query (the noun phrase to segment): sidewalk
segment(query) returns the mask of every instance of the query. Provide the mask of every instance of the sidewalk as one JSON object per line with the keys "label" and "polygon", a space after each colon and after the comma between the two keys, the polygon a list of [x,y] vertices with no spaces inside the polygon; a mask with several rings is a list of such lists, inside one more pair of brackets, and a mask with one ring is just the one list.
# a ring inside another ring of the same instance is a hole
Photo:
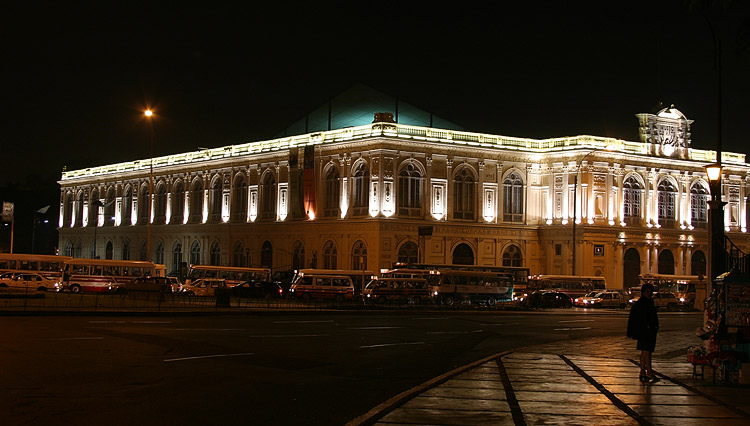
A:
{"label": "sidewalk", "polygon": [[659,333],[653,366],[662,381],[648,385],[639,383],[635,342],[624,337],[593,338],[538,346],[502,353],[437,378],[382,404],[363,416],[350,422],[348,426],[361,425],[393,426],[400,425],[686,425],[716,425],[729,426],[750,424],[750,386],[712,382],[712,369],[706,367],[704,379],[692,379],[692,367],[686,360],[686,349],[700,341],[690,332]]}

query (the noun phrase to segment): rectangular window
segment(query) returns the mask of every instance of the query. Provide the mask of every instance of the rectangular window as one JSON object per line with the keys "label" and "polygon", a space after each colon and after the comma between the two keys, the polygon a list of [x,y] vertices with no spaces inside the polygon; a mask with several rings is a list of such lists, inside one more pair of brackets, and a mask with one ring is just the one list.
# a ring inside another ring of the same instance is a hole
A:
{"label": "rectangular window", "polygon": [[594,245],[594,256],[604,256],[604,245],[600,245],[596,244],[598,245]]}
{"label": "rectangular window", "polygon": [[560,244],[555,244],[555,255],[557,256],[561,256],[562,252],[562,245]]}

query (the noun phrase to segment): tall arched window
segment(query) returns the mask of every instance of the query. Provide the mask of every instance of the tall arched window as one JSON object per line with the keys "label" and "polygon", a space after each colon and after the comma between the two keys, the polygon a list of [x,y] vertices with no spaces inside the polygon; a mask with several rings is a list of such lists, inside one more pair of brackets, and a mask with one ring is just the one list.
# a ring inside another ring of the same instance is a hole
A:
{"label": "tall arched window", "polygon": [[163,241],[159,241],[156,248],[155,253],[155,257],[154,262],[158,264],[163,264],[165,263],[164,250],[164,245]]}
{"label": "tall arched window", "polygon": [[623,182],[624,215],[625,222],[636,223],[640,220],[641,214],[641,201],[642,187],[637,179],[631,175]]}
{"label": "tall arched window", "polygon": [[266,172],[263,177],[263,181],[261,187],[261,218],[265,220],[276,220],[276,181],[272,172]]}
{"label": "tall arched window", "polygon": [[71,241],[67,239],[64,245],[64,255],[69,257],[73,257],[73,246]]}
{"label": "tall arched window", "polygon": [[[84,200],[84,196],[83,191],[79,191],[76,198],[77,202],[75,213],[75,226],[82,227]],[[73,197],[69,195],[68,201],[71,205],[70,207],[72,212],[73,205],[72,204]],[[66,223],[64,220],[64,226],[69,226],[70,222],[70,216],[68,216],[68,220]]]}
{"label": "tall arched window", "polygon": [[340,181],[338,170],[335,166],[332,166],[327,169],[325,180],[325,198],[324,217],[339,217]]}
{"label": "tall arched window", "polygon": [[464,243],[461,243],[453,250],[452,263],[456,265],[474,265],[474,255],[473,251],[469,245]]}
{"label": "tall arched window", "polygon": [[122,255],[122,260],[130,260],[131,256],[131,251],[130,240],[126,238],[123,242]]}
{"label": "tall arched window", "polygon": [[240,267],[247,267],[245,250],[242,241],[238,241],[234,244],[233,253],[233,266]]}
{"label": "tall arched window", "polygon": [[159,182],[156,187],[154,199],[154,224],[166,224],[166,215],[167,193],[166,188],[164,182]]}
{"label": "tall arched window", "polygon": [[301,269],[305,267],[305,249],[303,243],[300,241],[295,241],[292,252],[292,269],[295,270]]}
{"label": "tall arched window", "polygon": [[113,245],[112,241],[108,240],[105,246],[105,259],[110,260],[114,259],[113,258],[114,252]]}
{"label": "tall arched window", "polygon": [[666,274],[673,275],[675,272],[675,265],[673,253],[668,249],[664,249],[659,252],[658,258],[658,274]]}
{"label": "tall arched window", "polygon": [[93,189],[90,194],[88,206],[89,206],[88,222],[88,226],[98,226],[98,220],[100,215],[99,210],[99,205],[102,203],[99,199],[98,190]]}
{"label": "tall arched window", "polygon": [[147,252],[147,242],[146,240],[142,240],[139,247],[139,258],[138,260],[144,261],[149,260],[151,260],[147,258],[148,253]]}
{"label": "tall arched window", "polygon": [[697,249],[692,255],[691,259],[690,274],[693,275],[701,275],[705,276],[706,274],[707,259],[703,251]]}
{"label": "tall arched window", "polygon": [[191,244],[190,255],[190,264],[201,264],[201,248],[200,243],[196,240]]}
{"label": "tall arched window", "polygon": [[399,263],[407,265],[417,263],[418,261],[418,245],[415,243],[410,241],[401,245],[398,251],[398,255],[397,260]]}
{"label": "tall arched window", "polygon": [[337,250],[335,244],[330,240],[324,245],[323,254],[323,269],[337,269]]}
{"label": "tall arched window", "polygon": [[265,241],[261,248],[261,267],[272,269],[273,267],[273,249],[272,245],[269,241]]}
{"label": "tall arched window", "polygon": [[664,179],[657,185],[658,201],[658,214],[659,222],[662,226],[673,227],[676,216],[676,195],[677,191],[675,188],[673,183],[668,179]]}
{"label": "tall arched window", "polygon": [[708,213],[707,204],[709,196],[709,192],[706,187],[700,184],[696,184],[691,189],[690,193],[691,221],[691,225],[695,228],[706,228],[708,221]]}
{"label": "tall arched window", "polygon": [[221,250],[219,241],[214,241],[210,248],[210,255],[209,264],[217,266],[221,265]]}
{"label": "tall arched window", "polygon": [[352,270],[363,270],[367,269],[367,248],[365,244],[361,240],[354,243],[352,250]]}
{"label": "tall arched window", "polygon": [[625,251],[623,259],[623,288],[628,289],[639,284],[639,275],[641,274],[640,265],[640,256],[636,248],[630,248]]}
{"label": "tall arched window", "polygon": [[150,219],[149,202],[149,189],[148,185],[141,185],[139,190],[138,205],[138,225],[146,225]]}
{"label": "tall arched window", "polygon": [[467,167],[462,167],[454,176],[453,194],[454,200],[453,218],[456,220],[473,220],[475,217],[475,178]]}
{"label": "tall arched window", "polygon": [[415,163],[411,161],[402,168],[399,174],[398,187],[398,209],[399,215],[417,217],[421,216],[422,198],[422,176],[420,170]]}
{"label": "tall arched window", "polygon": [[172,255],[172,270],[171,272],[175,273],[179,272],[180,267],[183,260],[182,257],[182,246],[180,242],[175,242],[173,246]]}
{"label": "tall arched window", "polygon": [[516,266],[518,267],[523,266],[523,261],[521,249],[515,245],[509,245],[503,253],[502,258],[502,262],[503,266]]}
{"label": "tall arched window", "polygon": [[107,191],[105,202],[104,213],[104,226],[113,226],[115,217],[115,191],[114,187],[110,187]]}
{"label": "tall arched window", "polygon": [[132,225],[131,216],[132,218],[132,206],[133,200],[132,187],[129,185],[125,187],[121,214],[122,219],[121,224],[127,226]]}
{"label": "tall arched window", "polygon": [[[74,203],[74,195],[70,192],[66,192],[62,195],[63,199],[63,226],[66,227],[71,226]],[[78,218],[76,218],[76,223],[78,222]]]}
{"label": "tall arched window", "polygon": [[184,220],[185,191],[182,181],[178,181],[173,185],[172,198],[172,202],[171,215],[170,222],[174,224],[182,224]]}
{"label": "tall arched window", "polygon": [[245,222],[247,219],[247,206],[248,194],[247,183],[244,176],[239,173],[234,180],[232,208],[232,221]]}
{"label": "tall arched window", "polygon": [[523,222],[523,182],[519,174],[515,172],[513,172],[504,179],[503,188],[504,192],[503,197],[503,220],[506,222]]}
{"label": "tall arched window", "polygon": [[363,216],[368,214],[369,208],[369,196],[370,174],[366,164],[363,160],[357,164],[352,177],[352,214],[358,216]]}
{"label": "tall arched window", "polygon": [[209,216],[208,220],[211,222],[218,222],[221,220],[222,208],[222,181],[221,177],[216,177],[211,184],[211,188],[209,194]]}
{"label": "tall arched window", "polygon": [[204,198],[203,189],[203,181],[199,178],[194,181],[192,185],[192,190],[191,190],[189,203],[190,205],[190,214],[189,219],[190,223],[203,223],[203,202]]}

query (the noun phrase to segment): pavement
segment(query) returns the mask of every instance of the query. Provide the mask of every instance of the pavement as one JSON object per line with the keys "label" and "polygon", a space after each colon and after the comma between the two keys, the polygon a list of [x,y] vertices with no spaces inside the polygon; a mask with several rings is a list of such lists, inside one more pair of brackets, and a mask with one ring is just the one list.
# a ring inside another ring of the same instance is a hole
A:
{"label": "pavement", "polygon": [[693,366],[686,360],[687,348],[701,342],[691,332],[667,332],[659,334],[652,362],[655,372],[661,380],[652,384],[643,384],[639,381],[638,352],[633,341],[622,336],[591,338],[536,346],[500,353],[452,371],[385,401],[367,413],[349,422],[347,426],[371,425],[382,426],[431,425],[697,425],[750,426],[750,385],[734,384],[713,379],[713,369],[705,368],[705,378],[693,377]]}

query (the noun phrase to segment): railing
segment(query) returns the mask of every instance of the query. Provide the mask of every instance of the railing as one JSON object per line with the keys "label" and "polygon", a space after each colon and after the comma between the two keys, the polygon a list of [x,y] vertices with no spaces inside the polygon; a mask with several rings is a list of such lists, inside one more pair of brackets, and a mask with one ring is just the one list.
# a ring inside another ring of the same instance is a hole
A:
{"label": "railing", "polygon": [[724,258],[725,262],[725,266],[724,270],[727,271],[737,270],[740,274],[750,274],[750,254],[745,253],[737,246],[732,242],[730,238],[725,235],[724,237],[722,250],[726,252]]}

